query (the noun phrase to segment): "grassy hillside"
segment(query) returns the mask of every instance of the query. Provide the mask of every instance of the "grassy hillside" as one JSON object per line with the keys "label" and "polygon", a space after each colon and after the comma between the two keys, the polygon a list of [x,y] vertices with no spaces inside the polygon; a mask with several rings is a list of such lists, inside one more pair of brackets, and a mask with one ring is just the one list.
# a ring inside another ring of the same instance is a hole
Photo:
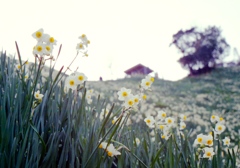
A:
{"label": "grassy hillside", "polygon": [[[240,67],[230,67],[228,68],[218,68],[210,73],[208,74],[196,77],[187,77],[181,80],[175,82],[156,79],[155,80],[152,86],[152,91],[147,92],[147,100],[140,107],[137,113],[132,116],[132,121],[143,123],[143,118],[148,115],[156,115],[157,111],[163,110],[171,114],[177,115],[182,113],[188,115],[188,128],[193,129],[192,136],[195,137],[200,131],[205,130],[206,133],[211,131],[210,117],[212,114],[221,116],[225,119],[228,126],[228,129],[232,134],[233,139],[239,139],[239,134],[240,126],[239,122],[240,118],[240,89]],[[87,87],[95,90],[95,95],[100,95],[110,103],[114,102],[119,105],[117,98],[117,92],[122,86],[131,89],[133,93],[136,93],[138,86],[142,79],[135,77],[109,81],[87,82]]]}

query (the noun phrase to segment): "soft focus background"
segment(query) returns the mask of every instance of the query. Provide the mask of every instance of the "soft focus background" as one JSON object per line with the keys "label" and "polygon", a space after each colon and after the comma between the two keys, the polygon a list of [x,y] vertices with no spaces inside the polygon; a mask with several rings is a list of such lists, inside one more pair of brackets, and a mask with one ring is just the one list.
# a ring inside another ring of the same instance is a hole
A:
{"label": "soft focus background", "polygon": [[202,28],[212,25],[219,26],[222,30],[222,35],[231,46],[231,52],[228,60],[236,59],[232,51],[234,47],[238,48],[240,40],[240,26],[239,22],[240,10],[240,1],[236,0],[227,1],[223,0],[205,0],[197,1],[189,0],[175,1],[171,0],[167,1],[159,0],[123,0],[119,1],[111,0],[87,0],[89,1],[77,0],[59,1],[54,0],[50,1],[44,0],[39,1],[27,0],[10,0],[6,1],[1,1],[0,19],[1,23],[0,30],[0,44],[1,50],[6,50],[8,54],[14,55],[16,52],[14,41],[18,42],[23,59],[35,60],[32,54],[32,48],[36,42],[32,37],[32,33],[41,28],[47,33],[55,37],[58,42],[53,53],[56,55],[59,45],[63,45],[62,51],[56,68],[59,68],[63,65],[67,66],[75,56],[76,52],[75,48],[81,34],[85,33],[91,41],[89,48],[89,58],[78,57],[72,67],[73,70],[79,67],[79,71],[83,72],[88,76],[89,80],[99,80],[100,75],[105,80],[121,78],[125,76],[124,71],[134,66],[139,63],[149,67],[153,70],[158,73],[159,77],[168,80],[178,80],[186,76],[188,72],[182,68],[177,61],[181,55],[174,46],[168,47],[172,40],[172,35],[181,29],[185,30],[195,26]]}

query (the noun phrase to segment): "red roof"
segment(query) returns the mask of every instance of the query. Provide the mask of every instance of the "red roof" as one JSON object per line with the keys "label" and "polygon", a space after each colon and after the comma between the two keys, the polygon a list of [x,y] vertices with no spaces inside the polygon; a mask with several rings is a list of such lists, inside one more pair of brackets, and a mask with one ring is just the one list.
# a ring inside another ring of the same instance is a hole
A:
{"label": "red roof", "polygon": [[139,64],[125,71],[124,72],[129,75],[136,74],[148,74],[154,71],[149,68],[141,64]]}

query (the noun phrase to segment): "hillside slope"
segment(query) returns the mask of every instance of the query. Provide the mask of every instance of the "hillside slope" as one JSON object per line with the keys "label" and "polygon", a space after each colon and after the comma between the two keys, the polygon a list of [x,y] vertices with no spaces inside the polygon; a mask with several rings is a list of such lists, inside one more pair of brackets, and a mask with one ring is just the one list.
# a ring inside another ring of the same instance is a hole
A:
{"label": "hillside slope", "polygon": [[[240,126],[239,122],[240,116],[240,95],[240,67],[233,67],[229,68],[219,68],[208,74],[196,77],[188,77],[175,82],[156,79],[155,80],[151,87],[152,91],[147,93],[147,101],[142,103],[138,111],[132,115],[132,120],[138,122],[142,122],[145,116],[150,115],[156,116],[158,110],[164,110],[171,115],[186,114],[188,117],[188,127],[193,128],[198,128],[192,134],[194,137],[200,130],[204,130],[207,132],[211,131],[210,117],[212,114],[222,116],[226,120],[226,124],[228,124],[228,130],[231,131],[234,137],[239,137],[238,131],[240,130]],[[118,100],[117,93],[122,87],[130,88],[135,95],[142,78],[126,78],[113,81],[99,81],[95,82],[87,81],[87,87],[95,90],[95,94],[98,95],[108,100],[110,104],[114,102],[118,105],[121,105]]]}

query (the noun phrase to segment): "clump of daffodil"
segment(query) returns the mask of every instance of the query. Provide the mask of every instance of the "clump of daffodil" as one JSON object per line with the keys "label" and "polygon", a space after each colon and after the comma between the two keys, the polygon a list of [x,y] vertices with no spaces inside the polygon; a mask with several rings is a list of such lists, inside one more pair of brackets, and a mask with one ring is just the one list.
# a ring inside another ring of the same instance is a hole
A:
{"label": "clump of daffodil", "polygon": [[146,96],[143,92],[144,90],[148,90],[154,81],[154,78],[149,75],[142,79],[140,86],[140,93],[136,94],[133,94],[131,91],[131,89],[128,89],[124,87],[121,88],[120,91],[117,92],[118,98],[121,101],[123,101],[123,105],[124,109],[137,109],[137,105],[143,100],[146,100]]}
{"label": "clump of daffodil", "polygon": [[87,79],[87,78],[84,73],[82,73],[76,72],[71,74],[66,78],[65,83],[65,91],[68,91],[68,89],[76,90],[78,86],[79,85],[83,84]]}
{"label": "clump of daffodil", "polygon": [[213,146],[213,136],[211,134],[205,135],[201,133],[197,135],[197,137],[194,142],[194,146],[197,147],[202,148],[206,146],[210,147]]}
{"label": "clump of daffodil", "polygon": [[149,89],[154,81],[154,78],[149,75],[147,76],[143,79],[142,78],[141,85],[140,86],[144,89],[146,90]]}
{"label": "clump of daffodil", "polygon": [[[216,115],[212,115],[210,118],[210,120],[213,125],[213,130],[207,135],[205,135],[201,133],[197,135],[197,137],[194,142],[193,146],[197,148],[198,150],[198,152],[195,154],[199,155],[199,152],[201,152],[203,153],[202,158],[208,158],[210,161],[215,153],[213,148],[214,144],[214,140],[219,140],[221,134],[225,131],[226,127],[224,124],[224,120],[223,118]],[[230,138],[226,137],[223,140],[222,138],[223,145],[225,145],[229,147],[230,143]]]}
{"label": "clump of daffodil", "polygon": [[198,134],[197,137],[194,142],[194,148],[195,146],[198,150],[197,155],[201,156],[200,155],[200,153],[203,153],[202,158],[208,158],[210,161],[215,153],[213,151],[213,136],[211,134],[205,135],[201,133],[202,134]]}
{"label": "clump of daffodil", "polygon": [[212,122],[214,127],[213,131],[214,133],[215,139],[218,139],[218,136],[224,132],[226,128],[225,124],[224,126],[224,122],[225,122],[223,117],[220,117],[216,115],[212,115],[210,118],[211,122]]}
{"label": "clump of daffodil", "polygon": [[88,53],[86,52],[88,52],[87,48],[90,43],[90,41],[85,34],[81,34],[83,35],[79,36],[80,41],[81,40],[77,45],[76,47],[77,51],[82,53],[84,57],[85,56],[88,57]]}
{"label": "clump of daffodil", "polygon": [[[181,116],[180,114],[180,120],[179,124],[177,124],[177,120],[173,117],[167,116],[167,114],[166,112],[161,110],[157,112],[157,116],[154,118],[153,116],[149,116],[144,119],[144,122],[151,128],[155,128],[155,129],[160,131],[161,136],[159,136],[163,139],[167,140],[172,134],[174,130],[176,130],[178,134],[178,135],[182,135],[184,138],[184,133],[183,135],[182,130],[186,128],[186,125],[184,121],[186,120],[186,116],[182,114]],[[176,126],[179,125],[179,127]]]}
{"label": "clump of daffodil", "polygon": [[[57,41],[54,37],[49,35],[50,34],[45,34],[43,29],[41,28],[32,34],[33,38],[35,38],[37,41],[36,45],[33,48],[33,52],[34,56],[38,58],[39,60],[43,61],[42,64],[46,60],[50,58],[44,58],[47,56],[52,56],[52,53],[54,47],[57,43]],[[52,58],[54,57],[50,57]]]}

